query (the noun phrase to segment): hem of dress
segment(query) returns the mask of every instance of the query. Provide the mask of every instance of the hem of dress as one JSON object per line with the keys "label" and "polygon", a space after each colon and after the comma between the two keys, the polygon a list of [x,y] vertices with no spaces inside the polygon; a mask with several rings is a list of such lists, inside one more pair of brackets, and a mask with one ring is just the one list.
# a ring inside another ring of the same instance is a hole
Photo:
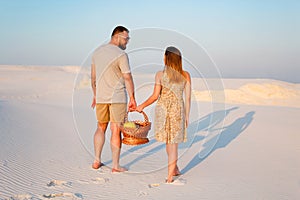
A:
{"label": "hem of dress", "polygon": [[185,140],[178,142],[168,142],[162,139],[163,140],[160,140],[156,138],[155,137],[156,141],[161,142],[163,142],[167,144],[175,144],[184,143],[188,141],[186,140]]}

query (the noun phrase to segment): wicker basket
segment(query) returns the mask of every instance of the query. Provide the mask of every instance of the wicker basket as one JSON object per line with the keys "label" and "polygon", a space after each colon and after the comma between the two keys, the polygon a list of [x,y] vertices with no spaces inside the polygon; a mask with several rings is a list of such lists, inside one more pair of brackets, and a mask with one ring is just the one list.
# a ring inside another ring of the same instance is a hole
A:
{"label": "wicker basket", "polygon": [[[151,122],[149,122],[148,117],[142,110],[141,114],[142,113],[144,117],[144,121],[134,120],[136,121],[128,121],[128,112],[126,113],[125,118],[123,123],[121,123],[121,127],[120,127],[123,134],[122,144],[123,143],[129,145],[139,145],[144,144],[149,142],[149,141],[147,137],[148,133],[151,128]],[[132,122],[134,123],[136,127],[124,127],[124,124],[127,122]]]}

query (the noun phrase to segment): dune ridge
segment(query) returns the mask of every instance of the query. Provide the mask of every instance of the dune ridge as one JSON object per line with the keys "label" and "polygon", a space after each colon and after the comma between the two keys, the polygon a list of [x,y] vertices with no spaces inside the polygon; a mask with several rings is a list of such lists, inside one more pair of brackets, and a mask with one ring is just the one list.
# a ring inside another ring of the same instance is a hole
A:
{"label": "dune ridge", "polygon": [[262,83],[256,83],[255,81],[248,83],[243,84],[237,89],[226,88],[226,85],[224,90],[193,90],[193,94],[194,100],[198,101],[202,101],[209,102],[213,101],[230,104],[242,104],[253,105],[276,106],[283,106],[300,108],[300,89],[299,84],[294,84],[277,81],[273,80],[269,80],[268,82]]}

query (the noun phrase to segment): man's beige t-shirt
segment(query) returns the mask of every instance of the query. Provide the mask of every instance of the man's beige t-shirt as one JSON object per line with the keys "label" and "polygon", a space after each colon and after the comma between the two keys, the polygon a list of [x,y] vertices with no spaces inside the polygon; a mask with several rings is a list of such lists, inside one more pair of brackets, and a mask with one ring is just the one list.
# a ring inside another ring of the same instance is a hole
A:
{"label": "man's beige t-shirt", "polygon": [[117,46],[111,44],[107,44],[101,46],[97,49],[95,51],[92,58],[92,62],[95,66],[96,74],[96,103],[126,103],[127,101],[125,82],[122,73],[130,73],[130,68],[127,54],[121,49]]}

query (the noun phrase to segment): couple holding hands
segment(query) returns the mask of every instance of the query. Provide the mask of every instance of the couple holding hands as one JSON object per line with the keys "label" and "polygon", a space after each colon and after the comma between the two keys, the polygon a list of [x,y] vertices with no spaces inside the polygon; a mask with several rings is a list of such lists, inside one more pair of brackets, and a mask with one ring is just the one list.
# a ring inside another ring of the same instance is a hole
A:
{"label": "couple holding hands", "polygon": [[[168,174],[166,182],[169,183],[173,182],[173,176],[181,174],[177,165],[178,153],[178,143],[186,142],[186,129],[189,123],[189,119],[191,96],[191,79],[189,73],[182,70],[182,59],[180,51],[176,48],[171,46],[166,48],[164,56],[164,70],[156,72],[155,79],[154,89],[151,96],[141,104],[137,106],[134,95],[134,85],[131,73],[127,54],[125,52],[126,46],[129,41],[129,30],[122,26],[117,26],[112,33],[110,42],[97,48],[93,53],[91,71],[91,83],[94,95],[92,103],[92,108],[96,107],[96,114],[98,123],[94,136],[94,149],[95,157],[92,166],[95,170],[99,168],[104,164],[101,161],[101,155],[105,139],[105,132],[110,122],[111,136],[110,140],[112,155],[112,172],[123,172],[128,170],[120,166],[119,162],[121,147],[121,140],[120,123],[123,122],[127,110],[141,112],[146,107],[157,101],[155,112],[154,128],[155,136],[157,141],[166,143],[166,150],[168,157]],[[126,91],[129,98],[128,105],[127,100]]]}

